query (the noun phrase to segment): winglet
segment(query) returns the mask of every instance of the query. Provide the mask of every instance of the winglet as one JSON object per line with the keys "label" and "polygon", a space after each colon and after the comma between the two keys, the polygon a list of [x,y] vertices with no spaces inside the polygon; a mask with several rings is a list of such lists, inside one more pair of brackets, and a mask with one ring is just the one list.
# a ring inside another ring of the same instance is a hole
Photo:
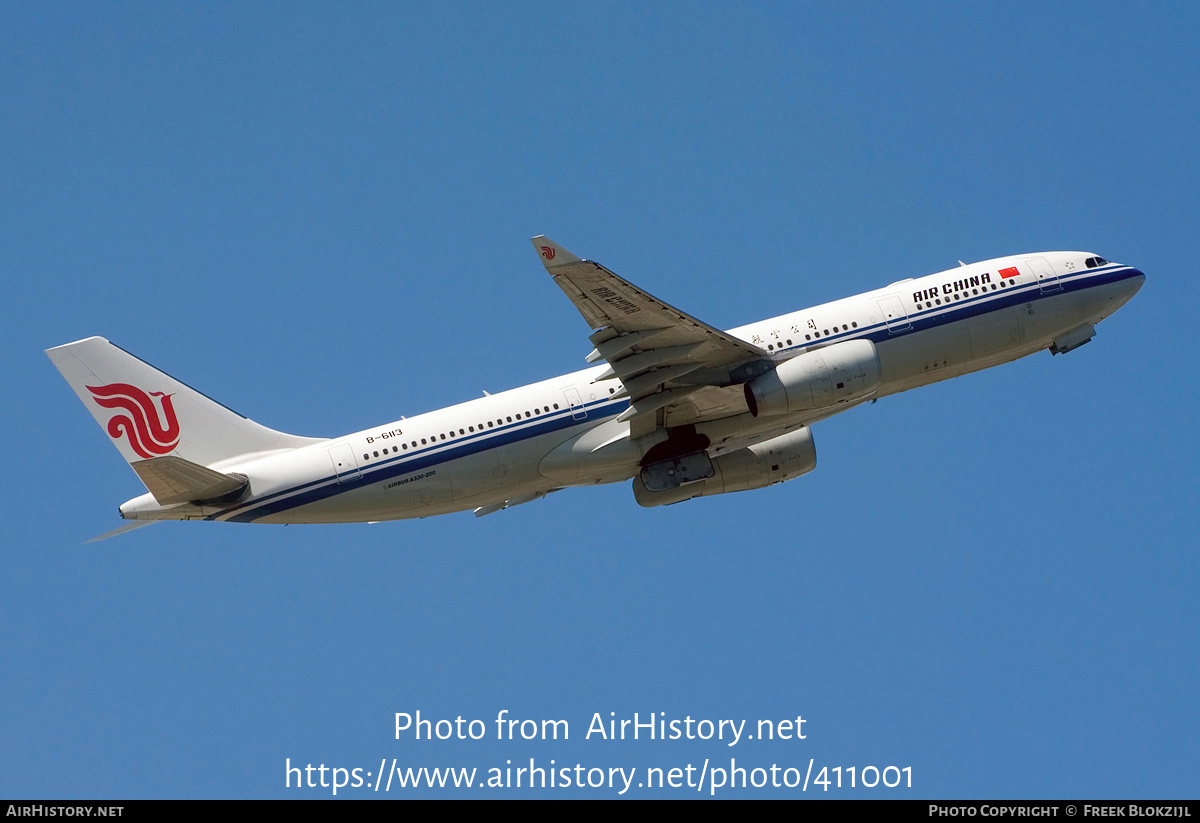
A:
{"label": "winglet", "polygon": [[561,266],[581,262],[580,258],[543,235],[539,235],[530,239],[547,270]]}

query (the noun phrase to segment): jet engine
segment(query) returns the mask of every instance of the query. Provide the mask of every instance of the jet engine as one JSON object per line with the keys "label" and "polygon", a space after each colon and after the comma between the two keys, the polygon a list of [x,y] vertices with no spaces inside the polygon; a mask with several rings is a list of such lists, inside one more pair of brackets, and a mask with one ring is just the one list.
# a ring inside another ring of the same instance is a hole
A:
{"label": "jet engine", "polygon": [[647,489],[640,474],[633,479],[634,498],[642,507],[652,507],[684,501],[695,497],[755,489],[792,479],[812,471],[816,465],[815,448],[809,427],[803,427],[795,431],[715,458],[711,462],[713,474],[705,479],[662,491],[651,491]]}
{"label": "jet engine", "polygon": [[755,417],[824,409],[840,404],[852,402],[869,397],[878,390],[881,380],[881,370],[875,346],[871,341],[860,339],[847,341],[800,355],[777,365],[775,369],[744,384],[745,395],[751,413]]}

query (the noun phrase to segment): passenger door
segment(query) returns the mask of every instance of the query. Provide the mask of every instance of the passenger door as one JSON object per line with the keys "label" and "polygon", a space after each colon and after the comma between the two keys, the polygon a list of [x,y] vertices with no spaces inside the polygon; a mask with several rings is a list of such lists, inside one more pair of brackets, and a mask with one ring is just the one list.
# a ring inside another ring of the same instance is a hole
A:
{"label": "passenger door", "polygon": [[1054,293],[1062,290],[1062,285],[1051,264],[1043,257],[1027,259],[1026,264],[1031,268],[1037,280],[1042,293]]}
{"label": "passenger door", "polygon": [[911,323],[900,299],[897,295],[890,295],[877,301],[890,334],[894,334],[905,331],[911,328]]}
{"label": "passenger door", "polygon": [[328,449],[328,453],[333,464],[338,483],[342,484],[355,482],[361,478],[361,473],[354,455],[353,450],[349,444],[342,444]]}

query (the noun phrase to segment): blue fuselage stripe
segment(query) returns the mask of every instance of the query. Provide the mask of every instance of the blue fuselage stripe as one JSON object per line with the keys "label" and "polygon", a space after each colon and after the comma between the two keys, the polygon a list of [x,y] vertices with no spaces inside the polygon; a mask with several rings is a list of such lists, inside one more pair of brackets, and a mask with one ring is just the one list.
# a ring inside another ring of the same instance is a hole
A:
{"label": "blue fuselage stripe", "polygon": [[[605,398],[583,405],[588,415],[583,419],[575,419],[578,410],[566,409],[548,418],[527,420],[459,438],[454,441],[384,459],[368,468],[359,467],[360,476],[340,482],[334,474],[250,501],[206,517],[210,520],[224,518],[237,522],[249,522],[367,486],[497,448],[577,426],[590,427],[627,409],[629,401]],[[884,322],[832,334],[782,350],[791,351],[816,348],[851,339],[868,339],[877,344],[1013,306],[1143,276],[1139,270],[1129,267],[1116,266],[1062,276],[1048,283],[1033,283],[1003,288],[925,309],[920,309],[908,315],[908,321],[894,320],[891,330]]]}
{"label": "blue fuselage stripe", "polygon": [[565,409],[550,417],[501,426],[494,430],[466,436],[431,447],[384,459],[368,467],[359,467],[359,476],[344,475],[341,483],[334,474],[253,500],[246,504],[208,516],[209,520],[224,518],[236,522],[251,522],[260,518],[387,480],[416,472],[451,461],[579,425],[594,426],[597,422],[620,413],[629,405],[628,399],[610,400],[606,398],[583,405],[588,416],[576,420],[577,409]]}
{"label": "blue fuselage stripe", "polygon": [[1139,270],[1123,266],[1116,266],[1111,268],[1089,270],[1079,274],[1064,275],[1049,284],[1029,283],[1018,286],[1011,286],[950,302],[948,297],[942,297],[942,304],[928,309],[923,308],[908,315],[908,324],[902,318],[892,322],[892,330],[883,322],[866,327],[831,333],[818,339],[775,351],[801,351],[851,339],[868,339],[876,343],[900,338],[915,332],[924,331],[987,313],[1046,298],[1055,297],[1129,279],[1143,275]]}

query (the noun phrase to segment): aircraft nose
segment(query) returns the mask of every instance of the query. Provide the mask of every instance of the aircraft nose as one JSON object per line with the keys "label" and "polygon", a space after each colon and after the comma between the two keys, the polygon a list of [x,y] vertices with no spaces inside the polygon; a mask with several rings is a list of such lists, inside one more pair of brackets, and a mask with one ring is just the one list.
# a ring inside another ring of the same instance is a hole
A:
{"label": "aircraft nose", "polygon": [[1145,275],[1140,269],[1133,269],[1132,275],[1126,281],[1127,293],[1126,300],[1132,298],[1141,288],[1145,281]]}
{"label": "aircraft nose", "polygon": [[1107,316],[1128,302],[1140,289],[1145,281],[1145,274],[1140,270],[1132,268],[1121,273],[1120,277],[1112,286],[1106,302],[1109,307],[1105,316]]}

